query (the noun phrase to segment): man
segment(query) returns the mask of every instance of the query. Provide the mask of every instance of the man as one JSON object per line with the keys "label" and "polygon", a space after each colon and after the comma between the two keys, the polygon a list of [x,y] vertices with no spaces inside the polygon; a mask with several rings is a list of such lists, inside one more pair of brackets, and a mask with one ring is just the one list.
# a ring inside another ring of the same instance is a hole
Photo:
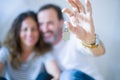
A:
{"label": "man", "polygon": [[[57,6],[50,4],[44,6],[39,9],[38,14],[38,18],[40,29],[44,36],[44,40],[53,44],[54,47],[53,52],[56,60],[62,72],[60,79],[61,80],[101,80],[103,79],[101,77],[92,63],[95,62],[91,59],[91,56],[98,56],[99,56],[105,53],[105,50],[102,43],[97,37],[95,32],[93,20],[92,15],[92,8],[89,0],[85,0],[86,2],[87,10],[85,10],[85,8],[82,3],[78,0],[67,0],[68,4],[72,7],[73,11],[67,8],[62,9],[63,13],[67,14],[68,18],[69,18],[70,22],[65,21],[66,26],[68,27],[71,32],[70,35],[70,39],[66,41],[66,38],[65,41],[62,37],[69,37],[69,35],[67,35],[65,36],[64,31],[62,35],[62,33],[63,25],[64,21],[62,13],[60,8]],[[92,55],[90,56],[88,55]]]}

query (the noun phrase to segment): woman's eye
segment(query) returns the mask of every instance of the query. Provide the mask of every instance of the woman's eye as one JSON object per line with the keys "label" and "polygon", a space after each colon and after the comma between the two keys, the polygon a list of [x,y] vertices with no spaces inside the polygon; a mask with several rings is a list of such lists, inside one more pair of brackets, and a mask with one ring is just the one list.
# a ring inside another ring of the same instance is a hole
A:
{"label": "woman's eye", "polygon": [[22,31],[27,31],[28,29],[27,28],[23,28],[23,29],[20,30]]}

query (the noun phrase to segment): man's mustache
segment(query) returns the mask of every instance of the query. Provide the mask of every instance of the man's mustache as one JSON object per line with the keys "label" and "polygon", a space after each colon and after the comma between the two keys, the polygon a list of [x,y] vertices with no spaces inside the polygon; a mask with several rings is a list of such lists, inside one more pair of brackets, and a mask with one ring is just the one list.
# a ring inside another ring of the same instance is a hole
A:
{"label": "man's mustache", "polygon": [[47,33],[54,34],[54,32],[52,31],[46,31],[48,32],[43,32],[43,34]]}

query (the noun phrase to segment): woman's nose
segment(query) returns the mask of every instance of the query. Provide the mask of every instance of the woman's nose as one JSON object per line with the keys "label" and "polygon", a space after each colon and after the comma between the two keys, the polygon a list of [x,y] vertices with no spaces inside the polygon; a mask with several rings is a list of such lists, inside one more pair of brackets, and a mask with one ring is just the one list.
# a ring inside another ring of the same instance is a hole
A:
{"label": "woman's nose", "polygon": [[32,36],[32,30],[28,30],[27,32],[27,36]]}

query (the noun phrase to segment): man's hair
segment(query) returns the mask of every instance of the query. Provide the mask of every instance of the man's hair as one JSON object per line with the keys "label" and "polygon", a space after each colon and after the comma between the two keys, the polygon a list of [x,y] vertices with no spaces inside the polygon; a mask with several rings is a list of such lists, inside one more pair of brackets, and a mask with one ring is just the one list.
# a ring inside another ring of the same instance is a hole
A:
{"label": "man's hair", "polygon": [[38,13],[44,10],[49,9],[51,8],[55,10],[57,14],[59,20],[63,20],[64,19],[63,16],[61,9],[59,6],[52,4],[47,4],[43,6],[39,9]]}

